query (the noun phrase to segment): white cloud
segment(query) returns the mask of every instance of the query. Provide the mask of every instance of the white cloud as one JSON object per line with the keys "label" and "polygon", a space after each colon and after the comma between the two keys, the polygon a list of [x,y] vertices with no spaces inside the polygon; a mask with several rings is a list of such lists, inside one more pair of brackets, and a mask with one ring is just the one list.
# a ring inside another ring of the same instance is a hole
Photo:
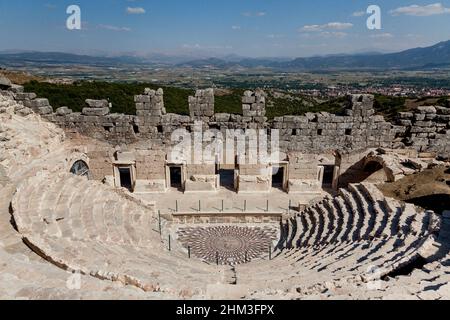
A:
{"label": "white cloud", "polygon": [[131,31],[131,29],[127,27],[120,27],[111,25],[107,25],[101,24],[100,23],[99,28],[107,30],[120,32],[122,31],[127,32]]}
{"label": "white cloud", "polygon": [[324,31],[319,34],[323,37],[334,38],[343,38],[347,36],[348,34],[344,32],[336,32]]}
{"label": "white cloud", "polygon": [[144,8],[140,7],[127,7],[126,10],[127,13],[130,14],[145,14],[146,12],[146,10]]}
{"label": "white cloud", "polygon": [[232,46],[224,45],[203,45],[196,43],[198,44],[184,44],[183,43],[182,48],[187,49],[206,50],[224,50],[226,49],[229,50],[234,48]]}
{"label": "white cloud", "polygon": [[261,12],[243,12],[242,15],[246,17],[261,17],[266,16],[267,13],[265,12],[259,11]]}
{"label": "white cloud", "polygon": [[353,13],[352,16],[355,17],[360,17],[365,15],[367,13],[364,11],[357,11]]}
{"label": "white cloud", "polygon": [[377,34],[373,34],[369,37],[376,39],[389,39],[394,38],[394,35],[390,33],[381,33]]}
{"label": "white cloud", "polygon": [[447,8],[441,3],[432,4],[423,6],[417,5],[413,5],[404,7],[400,7],[396,9],[390,11],[390,14],[394,16],[404,15],[415,16],[428,16],[446,14],[450,14],[450,8]]}
{"label": "white cloud", "polygon": [[348,29],[353,27],[353,24],[351,23],[333,22],[331,22],[326,24],[320,25],[306,25],[299,30],[301,32],[320,32],[330,30],[343,30]]}
{"label": "white cloud", "polygon": [[240,30],[241,28],[241,26],[234,25],[230,28],[232,28],[232,30]]}
{"label": "white cloud", "polygon": [[278,34],[270,34],[266,36],[271,39],[278,39],[286,37],[284,36],[286,35]]}

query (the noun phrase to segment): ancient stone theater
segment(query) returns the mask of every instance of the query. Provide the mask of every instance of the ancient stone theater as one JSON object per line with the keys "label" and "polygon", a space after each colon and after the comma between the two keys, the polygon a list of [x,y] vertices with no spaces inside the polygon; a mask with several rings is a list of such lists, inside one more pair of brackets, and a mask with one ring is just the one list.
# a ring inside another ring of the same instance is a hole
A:
{"label": "ancient stone theater", "polygon": [[[198,90],[189,100],[190,116],[166,113],[163,90],[146,90],[135,97],[136,115],[113,114],[108,100],[86,100],[81,113],[64,107],[53,110],[46,98],[25,92],[21,86],[2,82],[0,96],[0,297],[6,299],[414,299],[450,299],[450,258],[449,251],[450,210],[436,210],[400,199],[382,189],[410,179],[417,179],[434,170],[442,170],[447,178],[450,149],[450,108],[426,105],[400,114],[390,121],[375,112],[373,95],[349,95],[345,110],[341,114],[317,113],[268,119],[266,115],[266,95],[261,89],[243,93],[241,114],[215,113],[214,89]],[[450,179],[439,181],[448,187]]]}

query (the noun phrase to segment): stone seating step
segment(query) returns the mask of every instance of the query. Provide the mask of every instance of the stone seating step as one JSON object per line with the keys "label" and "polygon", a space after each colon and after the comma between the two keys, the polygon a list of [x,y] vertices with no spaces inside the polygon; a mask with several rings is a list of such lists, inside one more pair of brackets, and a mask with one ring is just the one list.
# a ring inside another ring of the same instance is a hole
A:
{"label": "stone seating step", "polygon": [[323,239],[324,234],[325,226],[328,225],[327,216],[324,212],[318,209],[317,205],[310,208],[310,209],[312,213],[316,218],[317,230],[316,232],[311,239],[309,245],[314,246],[322,241]]}
{"label": "stone seating step", "polygon": [[351,211],[349,211],[349,210],[344,199],[340,197],[336,197],[334,201],[339,210],[342,214],[344,218],[344,222],[343,227],[340,234],[338,236],[337,241],[342,241],[340,242],[351,240],[353,232],[354,226],[356,223],[355,218],[355,214]]}
{"label": "stone seating step", "polygon": [[309,208],[304,211],[305,215],[303,216],[305,217],[309,227],[304,237],[304,240],[301,246],[306,248],[310,247],[310,243],[314,238],[318,231],[319,227],[318,222],[318,218],[311,208]]}
{"label": "stone seating step", "polygon": [[340,192],[350,212],[353,214],[354,220],[350,234],[350,239],[354,241],[361,239],[361,231],[363,228],[366,214],[367,214],[361,206],[359,202],[355,199],[355,195],[351,192],[341,188]]}
{"label": "stone seating step", "polygon": [[332,207],[330,205],[330,201],[325,201],[322,203],[317,205],[317,209],[322,212],[323,215],[326,216],[327,225],[326,225],[323,238],[321,240],[318,244],[319,245],[329,244],[334,233],[336,233],[338,229],[336,213],[332,211]]}
{"label": "stone seating step", "polygon": [[374,209],[374,205],[372,199],[368,198],[362,189],[360,184],[350,184],[349,187],[353,194],[355,199],[359,202],[360,207],[363,208],[364,214],[363,226],[360,232],[360,239],[369,239],[369,236],[372,232],[375,227],[375,223],[377,219],[375,210]]}

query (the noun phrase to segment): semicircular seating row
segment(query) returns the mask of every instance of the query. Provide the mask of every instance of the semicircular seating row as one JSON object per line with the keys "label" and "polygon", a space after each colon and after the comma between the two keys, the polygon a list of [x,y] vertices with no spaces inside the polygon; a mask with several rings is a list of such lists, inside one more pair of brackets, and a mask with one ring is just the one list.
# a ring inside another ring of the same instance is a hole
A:
{"label": "semicircular seating row", "polygon": [[[286,290],[303,287],[309,287],[328,281],[347,279],[357,279],[361,282],[387,275],[419,259],[425,251],[434,245],[440,228],[440,218],[431,211],[425,211],[412,205],[403,203],[384,197],[374,184],[363,183],[350,185],[348,189],[342,189],[337,197],[325,199],[289,219],[283,227],[282,236],[278,248],[280,252],[272,261],[258,262],[251,265],[238,266],[236,271],[240,276],[240,283],[253,287],[255,293],[268,288],[282,288]],[[260,280],[258,287],[252,285]],[[275,268],[277,273],[272,273]]]}
{"label": "semicircular seating row", "polygon": [[145,292],[133,286],[125,286],[119,283],[106,282],[86,275],[77,275],[61,269],[38,256],[24,244],[20,235],[14,228],[11,223],[10,204],[16,189],[15,185],[10,181],[5,180],[5,184],[0,184],[0,262],[0,299],[51,299],[129,299],[159,299],[163,296],[158,293]]}
{"label": "semicircular seating row", "polygon": [[146,291],[188,296],[204,295],[208,283],[217,283],[218,268],[188,258],[174,252],[169,253],[162,242],[160,235],[155,231],[157,224],[154,213],[117,193],[115,189],[95,181],[90,181],[85,178],[63,173],[55,174],[40,173],[20,183],[12,202],[13,214],[16,225],[25,242],[36,252],[47,260],[64,269],[78,272],[105,280],[118,281],[126,285],[132,285]]}

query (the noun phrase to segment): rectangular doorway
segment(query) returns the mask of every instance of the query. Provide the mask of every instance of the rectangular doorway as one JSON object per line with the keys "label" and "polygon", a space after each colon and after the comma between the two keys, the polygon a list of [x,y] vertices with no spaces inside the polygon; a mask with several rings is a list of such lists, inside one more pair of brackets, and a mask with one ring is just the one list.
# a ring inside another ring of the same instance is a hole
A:
{"label": "rectangular doorway", "polygon": [[272,188],[277,189],[284,190],[285,180],[285,167],[283,166],[273,166],[272,169]]}
{"label": "rectangular doorway", "polygon": [[233,169],[219,169],[220,182],[220,186],[223,188],[234,191],[235,190],[234,185],[235,187],[235,170]]}
{"label": "rectangular doorway", "polygon": [[127,189],[131,192],[133,192],[132,176],[131,169],[130,167],[120,167],[118,168],[120,180],[120,186]]}
{"label": "rectangular doorway", "polygon": [[169,167],[170,175],[170,187],[173,188],[180,190],[181,190],[183,186],[182,179],[182,167],[180,166],[171,166]]}
{"label": "rectangular doorway", "polygon": [[323,171],[322,188],[332,188],[333,186],[334,176],[335,166],[333,165],[324,165],[323,167]]}

